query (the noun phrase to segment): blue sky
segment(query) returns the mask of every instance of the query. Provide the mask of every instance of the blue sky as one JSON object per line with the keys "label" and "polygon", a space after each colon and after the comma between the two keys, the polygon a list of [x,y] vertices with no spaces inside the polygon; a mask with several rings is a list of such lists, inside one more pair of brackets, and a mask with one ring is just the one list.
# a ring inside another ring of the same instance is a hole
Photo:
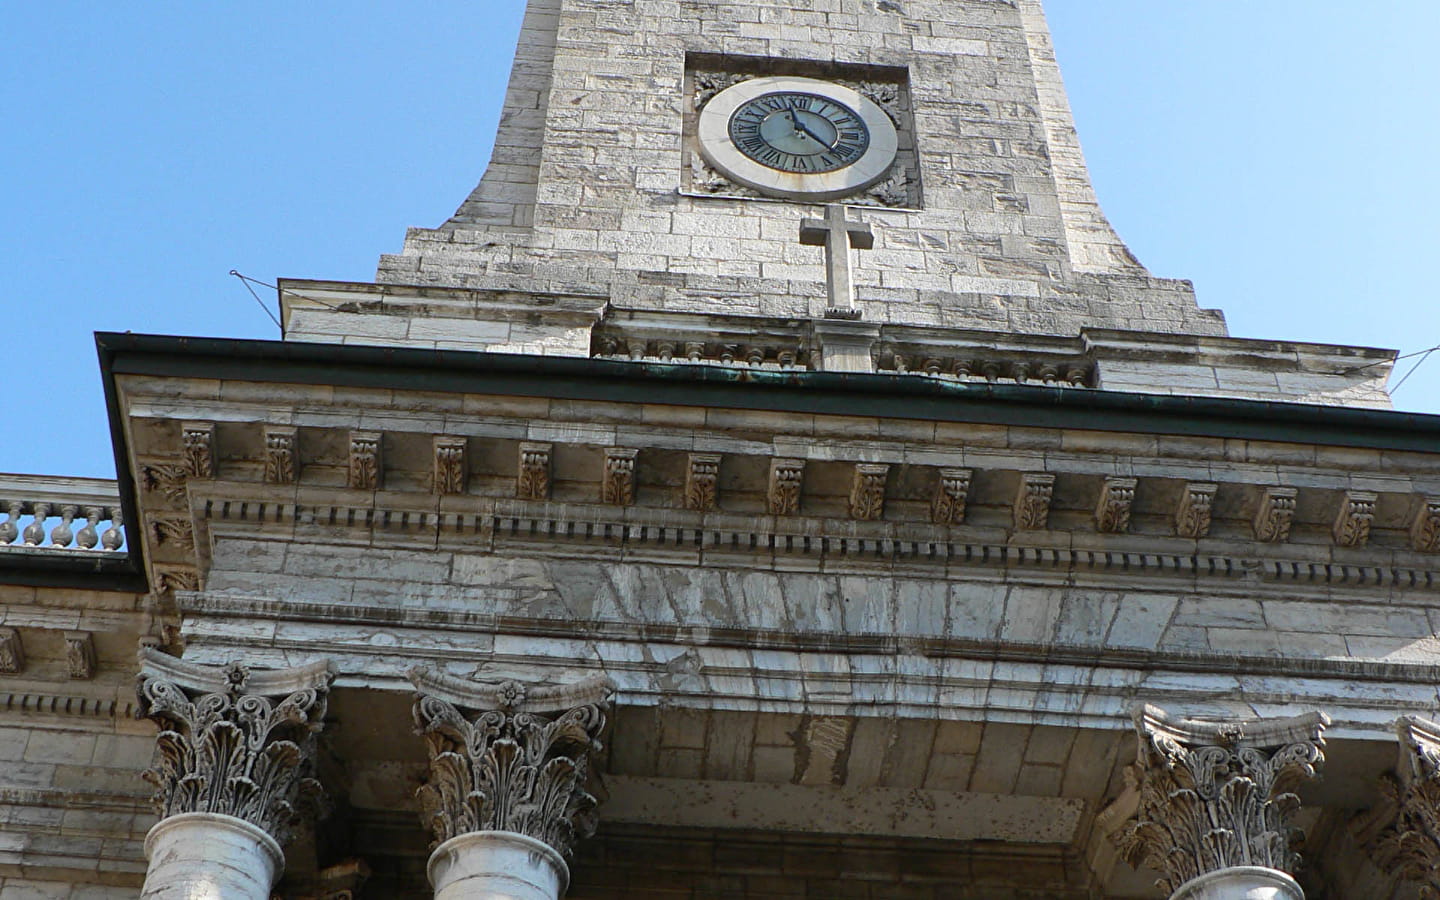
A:
{"label": "blue sky", "polygon": [[[6,9],[7,53],[0,57],[0,267],[7,298],[6,375],[0,406],[7,433],[0,471],[103,476],[114,473],[91,334],[95,329],[271,339],[277,331],[228,270],[270,281],[277,276],[370,280],[378,254],[399,249],[405,227],[442,222],[477,181],[489,152],[522,5],[520,0],[408,2],[90,3],[58,1]],[[1202,305],[1224,308],[1236,335],[1384,346],[1409,352],[1440,344],[1440,311],[1431,277],[1439,235],[1440,179],[1432,162],[1440,133],[1440,65],[1428,44],[1440,28],[1440,5],[1431,0],[1387,0],[1364,7],[1326,0],[1048,0],[1047,9],[1099,195],[1113,223],[1152,272],[1195,280]],[[1395,396],[1399,408],[1440,413],[1439,354]]]}

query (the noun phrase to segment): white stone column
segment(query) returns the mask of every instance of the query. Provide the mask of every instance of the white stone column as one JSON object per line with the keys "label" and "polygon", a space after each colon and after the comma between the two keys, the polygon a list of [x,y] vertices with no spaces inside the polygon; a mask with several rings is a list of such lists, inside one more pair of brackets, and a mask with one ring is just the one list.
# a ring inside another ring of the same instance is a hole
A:
{"label": "white stone column", "polygon": [[419,794],[425,820],[438,842],[427,865],[436,900],[559,900],[569,884],[567,859],[577,841],[594,833],[596,800],[586,789],[591,758],[598,750],[614,685],[602,675],[567,686],[528,686],[513,682],[481,685],[417,668],[409,674],[417,689],[414,714],[418,733],[424,737],[430,757],[430,778]]}
{"label": "white stone column", "polygon": [[139,686],[140,714],[158,724],[156,764],[144,774],[158,789],[152,801],[161,819],[146,836],[147,873],[141,900],[267,900],[284,867],[283,847],[298,823],[318,811],[322,791],[313,774],[316,736],[321,726],[332,676],[327,663],[279,671],[254,671],[236,662],[224,667],[197,666],[149,649],[142,650]]}
{"label": "white stone column", "polygon": [[1164,874],[1158,884],[1176,900],[1304,900],[1304,893],[1291,875],[1300,861],[1293,847],[1298,835],[1289,822],[1301,803],[1292,789],[1315,776],[1323,760],[1323,731],[1330,721],[1322,712],[1285,719],[1212,721],[1174,717],[1148,704],[1134,713],[1139,740],[1138,760],[1131,772],[1138,789],[1130,822],[1117,842],[1122,855],[1134,866],[1148,865]]}
{"label": "white stone column", "polygon": [[1259,867],[1229,867],[1197,877],[1181,885],[1172,895],[1171,900],[1304,900],[1304,894],[1298,883],[1289,875],[1274,869]]}
{"label": "white stone column", "polygon": [[438,900],[558,900],[568,887],[569,869],[563,857],[547,844],[518,833],[503,831],[480,831],[463,834],[446,841],[433,851],[428,866],[428,874]]}
{"label": "white stone column", "polygon": [[219,814],[198,812],[180,814],[164,819],[150,830],[144,843],[148,869],[140,900],[269,900],[272,887],[283,868],[284,858],[280,845],[265,831],[241,819]]}

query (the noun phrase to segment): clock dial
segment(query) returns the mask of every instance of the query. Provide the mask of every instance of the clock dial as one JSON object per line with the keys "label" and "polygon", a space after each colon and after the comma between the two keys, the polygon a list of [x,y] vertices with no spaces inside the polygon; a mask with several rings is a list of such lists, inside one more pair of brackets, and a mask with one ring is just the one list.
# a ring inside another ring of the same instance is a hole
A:
{"label": "clock dial", "polygon": [[735,147],[751,160],[778,171],[805,174],[827,173],[852,165],[865,156],[870,144],[870,132],[861,116],[844,104],[819,94],[795,91],[778,91],[753,98],[736,109],[729,121],[729,136]]}

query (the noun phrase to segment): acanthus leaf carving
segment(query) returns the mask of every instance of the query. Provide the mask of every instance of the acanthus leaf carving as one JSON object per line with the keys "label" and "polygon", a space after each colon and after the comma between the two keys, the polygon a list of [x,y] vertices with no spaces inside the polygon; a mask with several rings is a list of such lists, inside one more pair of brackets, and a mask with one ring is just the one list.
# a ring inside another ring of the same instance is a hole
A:
{"label": "acanthus leaf carving", "polygon": [[1180,500],[1176,511],[1175,526],[1177,535],[1185,538],[1200,539],[1208,536],[1212,522],[1212,509],[1218,490],[1218,484],[1189,482],[1182,486]]}
{"label": "acanthus leaf carving", "polygon": [[192,553],[196,547],[192,519],[185,515],[151,515],[149,519],[151,533],[157,546],[173,546],[182,553],[187,554]]}
{"label": "acanthus leaf carving", "polygon": [[147,463],[140,466],[141,483],[147,491],[159,493],[173,502],[184,502],[186,495],[187,466],[153,463]]}
{"label": "acanthus leaf carving", "polygon": [[1410,531],[1412,547],[1418,552],[1427,553],[1440,553],[1440,498],[1430,497],[1422,497],[1418,505],[1418,509]]}
{"label": "acanthus leaf carving", "polygon": [[965,518],[973,473],[971,469],[943,468],[938,472],[939,477],[931,506],[932,519],[936,524],[947,525],[962,524]]}
{"label": "acanthus leaf carving", "polygon": [[635,500],[636,463],[639,451],[635,449],[613,447],[605,449],[604,466],[601,485],[601,502],[612,505],[625,506],[633,504]]}
{"label": "acanthus leaf carving", "polygon": [[434,436],[432,445],[433,457],[432,486],[433,492],[437,494],[464,494],[467,486],[467,441],[464,437],[452,436]]}
{"label": "acanthus leaf carving", "polygon": [[1270,543],[1282,543],[1288,540],[1296,509],[1298,491],[1294,488],[1271,487],[1264,489],[1253,525],[1254,534],[1257,540]]}
{"label": "acanthus leaf carving", "polygon": [[1378,494],[1366,491],[1347,491],[1341,498],[1340,506],[1332,530],[1333,537],[1337,545],[1347,547],[1361,547],[1368,543],[1372,522],[1374,518]]}
{"label": "acanthus leaf carving", "polygon": [[1236,866],[1257,866],[1294,874],[1300,861],[1295,848],[1300,836],[1290,821],[1301,804],[1293,789],[1316,775],[1324,760],[1323,732],[1330,720],[1320,712],[1287,719],[1211,722],[1175,717],[1149,704],[1135,711],[1135,723],[1139,738],[1138,758],[1133,770],[1138,789],[1138,809],[1116,841],[1122,856],[1133,866],[1149,865],[1164,874],[1157,885],[1168,894],[1198,876]]}
{"label": "acanthus leaf carving", "polygon": [[[418,792],[423,819],[434,835],[436,846],[456,836],[476,831],[507,830],[539,840],[569,858],[577,841],[594,834],[597,800],[587,789],[592,757],[599,752],[613,687],[606,678],[572,693],[578,703],[550,710],[544,698],[564,702],[566,690],[528,688],[513,681],[498,685],[473,685],[473,691],[456,679],[437,679],[420,670],[410,675],[418,690],[413,710],[417,733],[424,738],[430,757],[429,781]],[[440,691],[430,692],[438,680]]]}
{"label": "acanthus leaf carving", "polygon": [[203,479],[215,478],[215,425],[209,422],[186,422],[181,425],[183,463],[185,474],[189,477]]}
{"label": "acanthus leaf carving", "polygon": [[767,499],[767,510],[770,515],[796,515],[799,511],[805,464],[803,459],[776,459],[771,462]]}
{"label": "acanthus leaf carving", "polygon": [[885,464],[862,464],[856,464],[849,501],[850,517],[864,521],[878,520],[884,516],[886,486],[890,467]]}
{"label": "acanthus leaf carving", "polygon": [[237,662],[221,668],[189,664],[148,648],[141,651],[141,672],[137,681],[138,715],[158,724],[156,761],[144,777],[157,788],[151,802],[160,818],[193,811],[231,815],[259,827],[284,846],[301,820],[322,810],[323,792],[313,774],[317,733],[322,727],[332,675],[324,664],[274,672],[254,672]]}
{"label": "acanthus leaf carving", "polygon": [[688,457],[684,501],[685,508],[698,511],[714,511],[718,506],[718,478],[721,456],[717,454],[692,454]]}
{"label": "acanthus leaf carving", "polygon": [[265,450],[264,467],[264,478],[267,483],[276,484],[293,484],[298,478],[297,429],[289,426],[269,426],[264,429]]}
{"label": "acanthus leaf carving", "polygon": [[1112,477],[1104,480],[1095,513],[1096,528],[1102,533],[1119,534],[1128,531],[1135,494],[1138,482],[1136,478],[1124,478]]}
{"label": "acanthus leaf carving", "polygon": [[549,498],[551,487],[551,467],[552,443],[522,442],[519,449],[519,460],[516,487],[516,496],[521,499],[542,500]]}
{"label": "acanthus leaf carving", "polygon": [[1392,876],[1417,885],[1421,900],[1440,900],[1440,724],[1417,716],[1406,716],[1394,723],[1399,739],[1399,759],[1396,771],[1381,776],[1379,786],[1382,803],[1356,817],[1350,824],[1350,831],[1380,869]]}
{"label": "acanthus leaf carving", "polygon": [[375,432],[351,432],[349,438],[347,486],[355,490],[375,491],[381,488],[383,468],[382,453],[382,435]]}
{"label": "acanthus leaf carving", "polygon": [[15,628],[6,626],[0,628],[0,674],[19,674],[25,669],[25,656],[23,644],[20,632]]}
{"label": "acanthus leaf carving", "polygon": [[1051,501],[1054,493],[1055,475],[1046,473],[1022,473],[1019,488],[1014,506],[1014,525],[1019,530],[1042,530],[1047,527]]}

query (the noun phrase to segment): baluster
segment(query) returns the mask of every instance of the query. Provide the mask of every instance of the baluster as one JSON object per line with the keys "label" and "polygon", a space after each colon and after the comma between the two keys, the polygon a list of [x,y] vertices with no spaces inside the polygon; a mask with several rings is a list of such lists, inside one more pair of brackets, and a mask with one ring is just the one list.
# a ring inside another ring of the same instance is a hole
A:
{"label": "baluster", "polygon": [[78,548],[88,550],[92,549],[97,546],[99,538],[96,526],[101,520],[103,513],[102,507],[88,506],[84,509],[86,524],[76,533],[76,544]]}
{"label": "baluster", "polygon": [[22,513],[23,505],[21,501],[15,500],[6,501],[5,507],[8,517],[6,521],[0,524],[0,545],[8,545],[14,542],[19,535],[18,521]]}
{"label": "baluster", "polygon": [[34,520],[24,529],[22,537],[25,546],[38,547],[43,541],[45,536],[43,524],[49,513],[50,507],[49,503],[34,503],[33,508]]}
{"label": "baluster", "polygon": [[111,526],[101,535],[101,546],[108,551],[118,551],[126,539],[122,530],[123,524],[123,516],[120,507],[110,509]]}
{"label": "baluster", "polygon": [[66,505],[61,507],[62,522],[50,532],[51,547],[56,548],[68,548],[75,536],[71,525],[79,510],[77,505]]}

